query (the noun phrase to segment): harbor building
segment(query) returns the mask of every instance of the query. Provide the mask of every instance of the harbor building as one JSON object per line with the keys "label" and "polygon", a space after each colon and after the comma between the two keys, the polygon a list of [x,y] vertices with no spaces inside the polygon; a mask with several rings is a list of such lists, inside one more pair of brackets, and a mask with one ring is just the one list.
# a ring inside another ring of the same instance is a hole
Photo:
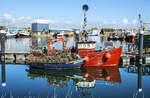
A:
{"label": "harbor building", "polygon": [[39,34],[43,32],[46,32],[44,33],[49,32],[49,24],[43,23],[32,23],[32,32],[35,33]]}
{"label": "harbor building", "polygon": [[101,30],[101,34],[105,35],[104,38],[105,42],[106,41],[109,35],[114,32],[114,29],[112,28],[102,28]]}

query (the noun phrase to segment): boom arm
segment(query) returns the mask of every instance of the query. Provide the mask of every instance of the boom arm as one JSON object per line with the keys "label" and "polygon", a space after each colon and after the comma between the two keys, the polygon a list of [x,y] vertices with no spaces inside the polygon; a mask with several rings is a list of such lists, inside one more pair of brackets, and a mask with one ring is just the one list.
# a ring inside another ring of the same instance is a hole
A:
{"label": "boom arm", "polygon": [[49,55],[51,52],[50,43],[53,44],[53,42],[62,41],[63,43],[63,48],[65,51],[67,44],[66,40],[65,40],[62,38],[56,38],[58,39],[50,40],[48,41],[47,44]]}

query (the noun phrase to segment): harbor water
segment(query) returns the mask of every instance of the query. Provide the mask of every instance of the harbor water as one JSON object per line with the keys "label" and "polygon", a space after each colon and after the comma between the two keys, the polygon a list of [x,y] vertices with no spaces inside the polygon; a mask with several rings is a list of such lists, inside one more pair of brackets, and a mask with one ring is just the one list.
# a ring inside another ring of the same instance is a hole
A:
{"label": "harbor water", "polygon": [[[111,67],[89,68],[82,69],[66,70],[44,70],[29,68],[29,66],[28,65],[18,64],[5,64],[5,62],[1,62],[0,67],[0,75],[1,79],[0,92],[0,98],[150,98],[149,90],[150,88],[149,84],[150,78],[150,67],[144,66],[141,64],[136,64],[136,66],[128,67],[123,67],[120,65],[116,67]],[[7,39],[5,43],[6,49],[6,50],[23,51],[30,51],[30,46],[33,45],[37,44],[43,47],[47,47],[47,41],[52,38],[40,37],[42,38],[35,38]],[[89,39],[97,41],[96,45],[96,49],[103,48],[104,48],[104,41],[102,37],[90,37]],[[128,51],[129,51],[129,43],[117,41],[114,41],[113,43],[115,47],[123,46],[123,52]],[[75,42],[74,38],[65,38],[66,41],[67,39],[67,47],[70,48],[75,46]],[[54,44],[54,45],[57,50],[62,49],[61,41]]]}

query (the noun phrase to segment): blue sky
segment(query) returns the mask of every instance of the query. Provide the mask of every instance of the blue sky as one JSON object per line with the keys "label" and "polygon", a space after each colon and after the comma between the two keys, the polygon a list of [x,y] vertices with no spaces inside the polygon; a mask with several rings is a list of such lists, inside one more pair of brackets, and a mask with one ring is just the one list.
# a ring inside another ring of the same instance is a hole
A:
{"label": "blue sky", "polygon": [[[73,26],[80,27],[83,22],[83,16],[82,5],[84,4],[88,4],[89,6],[89,10],[87,13],[88,24],[88,28],[95,27],[99,27],[97,28],[104,27],[113,27],[117,28],[122,27],[137,27],[138,19],[138,14],[141,13],[142,15],[143,21],[148,22],[150,22],[150,15],[149,11],[150,7],[150,0],[1,0],[0,13],[0,21],[1,25],[20,24],[31,24],[31,20],[32,21],[36,19],[43,20],[49,20],[50,25],[56,27],[68,27],[72,28]],[[8,18],[10,19],[5,19]]]}

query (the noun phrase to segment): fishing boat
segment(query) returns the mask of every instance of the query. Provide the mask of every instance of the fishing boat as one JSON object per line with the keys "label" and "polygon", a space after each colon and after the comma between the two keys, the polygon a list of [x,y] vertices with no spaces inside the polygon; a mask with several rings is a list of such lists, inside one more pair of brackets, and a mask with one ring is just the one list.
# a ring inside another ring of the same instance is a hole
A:
{"label": "fishing boat", "polygon": [[88,33],[88,36],[98,36],[99,30],[98,32],[98,28],[92,28],[90,33]]}
{"label": "fishing boat", "polygon": [[15,38],[17,34],[17,33],[14,32],[10,33],[12,32],[7,32],[6,34],[6,38]]}
{"label": "fishing boat", "polygon": [[6,38],[15,38],[17,34],[18,33],[6,31],[2,30],[0,30],[0,33],[5,33],[6,34]]}
{"label": "fishing boat", "polygon": [[40,63],[41,64],[32,63],[31,62],[30,67],[44,69],[71,69],[80,68],[83,63],[81,62],[70,62],[66,64],[65,63],[63,64],[49,64],[51,63],[46,64]]}
{"label": "fishing boat", "polygon": [[30,32],[24,30],[20,30],[20,32],[19,30],[16,36],[18,38],[29,37],[30,36]]}
{"label": "fishing boat", "polygon": [[99,66],[115,66],[119,64],[120,57],[122,49],[122,47],[116,48],[114,48],[112,43],[110,42],[105,42],[105,47],[103,49],[95,50],[96,44],[96,42],[94,41],[79,41],[78,43],[77,41],[78,54],[81,58],[85,58],[85,64],[84,62],[83,67]]}
{"label": "fishing boat", "polygon": [[66,34],[64,33],[66,32],[62,31],[58,33],[57,36],[60,37],[64,36]]}
{"label": "fishing boat", "polygon": [[[27,62],[30,66],[30,67],[46,69],[65,69],[80,68],[83,63],[84,59],[80,58],[81,57],[76,54],[77,53],[72,53],[70,49],[66,49],[67,42],[62,38],[56,38],[58,39],[50,40],[48,41],[47,45],[48,49],[48,53],[47,54],[45,47],[42,51],[42,47],[31,47],[32,49],[31,53],[27,58]],[[55,48],[54,46],[51,51],[50,43],[51,44],[58,41],[62,41],[63,43],[63,50],[55,50]]]}

